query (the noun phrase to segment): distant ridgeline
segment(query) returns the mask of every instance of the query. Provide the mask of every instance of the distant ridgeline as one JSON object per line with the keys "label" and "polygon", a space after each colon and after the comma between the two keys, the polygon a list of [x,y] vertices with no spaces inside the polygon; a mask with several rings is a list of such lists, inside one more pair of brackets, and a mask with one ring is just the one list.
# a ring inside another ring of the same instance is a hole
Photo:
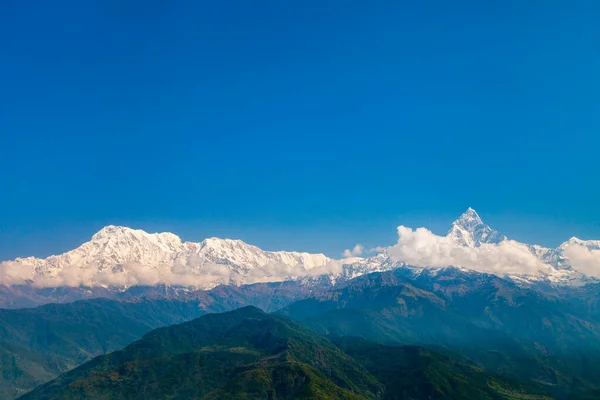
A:
{"label": "distant ridgeline", "polygon": [[[315,334],[323,334],[376,380],[375,386],[347,387],[305,359],[292,376],[304,376],[301,381],[320,382],[306,392],[309,399],[322,385],[343,398],[363,398],[389,392],[391,385],[427,380],[424,391],[432,390],[430,385],[446,388],[432,398],[531,398],[583,399],[600,389],[600,289],[593,285],[561,291],[539,291],[493,275],[450,268],[415,275],[409,267],[369,274],[328,287],[309,289],[299,281],[241,286],[221,286],[208,291],[170,297],[133,297],[117,301],[103,299],[79,301],[71,304],[50,304],[31,309],[3,310],[0,320],[0,359],[2,370],[0,397],[11,399],[63,373],[58,380],[38,389],[31,398],[77,398],[75,388],[106,398],[128,398],[140,375],[158,380],[153,388],[171,386],[160,378],[170,370],[195,372],[193,377],[178,373],[187,385],[216,391],[213,398],[245,389],[231,384],[225,372],[221,380],[200,385],[195,380],[203,374],[201,360],[217,357],[212,351],[227,351],[218,355],[218,360],[233,351],[235,369],[248,364],[247,380],[241,381],[237,374],[231,382],[244,382],[249,385],[260,377],[262,389],[297,395],[295,383],[282,392],[273,380],[281,371],[269,364],[268,373],[255,366],[276,360],[289,359],[285,346],[297,346],[292,342],[280,342],[281,347],[258,350],[236,342],[225,342],[225,332],[216,330],[215,342],[189,342],[176,368],[167,363],[173,357],[165,353],[145,361],[143,368],[159,368],[153,372],[138,368],[124,357],[101,363],[109,369],[99,375],[97,356],[122,348],[155,328],[191,319],[209,312],[222,312],[251,304],[276,312],[269,315],[252,308],[221,317],[227,319],[248,312],[259,320],[283,322],[306,335],[305,326]],[[376,370],[384,361],[406,374],[415,364],[424,367],[432,363],[436,367],[404,381],[390,378],[395,372]],[[272,346],[274,332],[253,333],[248,346]],[[369,359],[373,350],[363,351],[363,345],[382,354],[403,354],[404,361]],[[488,395],[476,397],[465,388],[460,389],[463,397],[454,397],[450,390],[463,381],[469,376],[467,387]],[[171,328],[205,340],[203,328],[196,333],[195,322]],[[122,382],[124,386],[103,390],[103,384]],[[88,367],[63,374],[70,369],[89,361]],[[221,316],[213,315],[203,321],[220,321]],[[171,329],[154,331],[171,335]],[[241,354],[230,348],[242,347]],[[201,391],[203,397],[214,393]],[[440,373],[444,383],[436,380]],[[119,367],[112,361],[125,363]]]}
{"label": "distant ridgeline", "polygon": [[246,307],[228,313],[208,315],[186,323],[155,330],[121,350],[95,359],[34,390],[21,399],[65,399],[78,398],[111,399],[158,399],[173,398],[222,399],[509,399],[550,399],[539,385],[519,383],[488,374],[468,364],[420,347],[386,346],[352,337],[335,338],[333,342],[317,335],[288,319],[266,314],[255,307]]}
{"label": "distant ridgeline", "polygon": [[[600,249],[597,241],[569,240],[554,250],[511,241],[484,224],[471,208],[454,223],[446,236],[437,236],[424,229],[398,228],[399,241],[370,257],[353,256],[339,261],[308,253],[267,252],[236,240],[208,239],[200,243],[182,242],[173,234],[152,234],[119,227],[105,227],[91,241],[68,253],[43,259],[25,258],[0,264],[0,392],[0,398],[13,399],[39,386],[28,398],[158,398],[258,398],[511,399],[595,399],[600,391],[600,285],[595,277],[594,263]],[[250,305],[270,314],[252,308],[206,317],[166,329],[161,328],[212,313],[226,312]],[[208,332],[207,320],[223,328]],[[172,392],[174,384],[182,391]]]}
{"label": "distant ridgeline", "polygon": [[370,273],[387,271],[399,268],[410,268],[414,275],[435,273],[441,269],[452,266],[467,270],[493,274],[539,290],[571,288],[598,282],[597,278],[600,274],[600,241],[571,239],[554,249],[520,243],[509,239],[484,224],[474,209],[468,209],[451,227],[446,236],[438,236],[423,228],[415,230],[402,226],[398,227],[398,242],[393,246],[377,249],[374,255],[364,258],[350,251],[352,257],[336,260],[320,254],[280,251],[266,251],[238,240],[210,238],[198,243],[181,241],[179,237],[171,233],[149,233],[124,227],[107,226],[94,235],[90,241],[67,253],[42,259],[30,257],[0,262],[0,307],[13,308],[99,297],[118,298],[129,297],[148,292],[159,293],[147,287],[165,288],[165,296],[187,295],[191,292],[211,289],[219,285],[240,285],[264,282],[298,281],[307,286],[329,285]]}

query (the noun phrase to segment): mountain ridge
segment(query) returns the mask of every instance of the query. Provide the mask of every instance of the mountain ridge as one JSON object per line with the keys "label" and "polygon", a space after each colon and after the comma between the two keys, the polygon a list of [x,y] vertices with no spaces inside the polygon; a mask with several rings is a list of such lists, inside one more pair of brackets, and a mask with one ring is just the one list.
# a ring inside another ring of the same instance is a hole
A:
{"label": "mountain ridge", "polygon": [[[386,346],[354,338],[338,338],[334,341],[319,335],[286,317],[266,313],[253,307],[245,307],[225,313],[208,315],[180,324],[153,330],[121,350],[95,358],[24,395],[21,399],[69,399],[73,398],[130,399],[194,398],[201,399],[346,399],[350,400],[387,399],[415,400],[424,398],[446,400],[488,399],[512,400],[516,398],[535,399],[550,399],[539,385],[526,385],[491,375],[473,366],[429,350],[413,346]],[[525,397],[512,397],[514,393]]]}
{"label": "mountain ridge", "polygon": [[[93,235],[91,240],[68,252],[39,259],[34,257],[20,258],[2,263],[12,267],[13,275],[3,274],[15,283],[31,283],[43,286],[116,286],[149,285],[164,283],[185,285],[208,289],[220,284],[235,284],[254,283],[276,271],[274,266],[286,267],[289,275],[302,274],[312,269],[326,266],[330,259],[322,254],[313,254],[302,252],[266,251],[240,240],[208,238],[200,242],[183,242],[177,235],[167,232],[150,234],[144,231],[109,224]],[[263,269],[262,275],[251,271]]]}
{"label": "mountain ridge", "polygon": [[[405,246],[399,256],[394,257],[395,245],[380,249],[379,254],[367,257],[356,257],[336,260],[319,253],[284,251],[266,251],[237,239],[206,238],[200,242],[184,242],[177,235],[168,232],[152,233],[121,226],[109,225],[96,232],[89,241],[68,252],[43,259],[28,257],[0,263],[0,285],[30,285],[36,287],[112,287],[151,286],[160,284],[208,289],[223,284],[240,285],[259,282],[276,282],[288,280],[302,280],[310,284],[316,277],[325,276],[333,282],[373,272],[383,271],[405,266],[412,266],[416,269],[452,266],[487,271],[485,264],[508,255],[507,264],[520,262],[519,257],[530,257],[526,261],[527,269],[512,268],[507,272],[490,270],[499,275],[505,275],[522,284],[545,281],[552,285],[582,285],[595,280],[600,274],[600,268],[596,268],[596,260],[600,260],[600,241],[571,238],[554,249],[520,243],[509,239],[485,224],[475,210],[469,207],[452,225],[446,236],[436,236],[422,227],[413,232],[410,228],[399,227],[399,235],[415,236],[414,243]],[[438,247],[447,254],[445,261],[432,258],[418,259],[424,251],[438,251]],[[485,255],[473,265],[461,265],[464,260],[476,259],[480,255]],[[422,250],[424,235],[428,233],[427,239],[436,242]],[[404,257],[407,251],[415,253],[412,260]],[[451,258],[457,252],[463,254],[462,258]]]}

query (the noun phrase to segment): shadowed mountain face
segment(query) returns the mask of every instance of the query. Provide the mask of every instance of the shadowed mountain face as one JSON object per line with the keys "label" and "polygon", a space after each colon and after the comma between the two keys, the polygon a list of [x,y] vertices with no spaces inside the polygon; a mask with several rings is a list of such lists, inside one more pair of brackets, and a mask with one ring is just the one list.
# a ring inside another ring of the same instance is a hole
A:
{"label": "shadowed mountain face", "polygon": [[488,375],[473,367],[428,350],[412,347],[391,347],[349,338],[338,338],[335,345],[286,318],[266,314],[252,306],[221,314],[211,314],[183,324],[155,330],[120,351],[96,358],[25,395],[22,399],[162,399],[167,398],[234,399],[399,399],[416,400],[425,398],[438,399],[550,399],[535,385],[523,386]]}
{"label": "shadowed mountain face", "polygon": [[546,295],[534,290],[519,287],[512,282],[492,275],[469,273],[452,268],[442,270],[436,275],[423,275],[415,279],[405,280],[402,270],[367,275],[342,284],[327,292],[292,304],[280,311],[321,333],[337,335],[354,335],[387,343],[404,343],[438,348],[467,357],[492,372],[514,378],[526,378],[533,382],[542,382],[560,396],[573,392],[575,386],[593,388],[597,386],[598,362],[600,358],[600,324],[589,303],[595,304],[595,297],[590,296],[584,300],[568,296]]}
{"label": "shadowed mountain face", "polygon": [[[306,285],[299,281],[272,282],[238,286],[228,285],[221,285],[209,290],[196,289],[177,286],[158,285],[154,286],[133,286],[125,290],[113,287],[108,288],[100,287],[72,287],[36,288],[27,285],[5,286],[0,284],[0,308],[14,309],[37,306],[49,303],[67,303],[80,300],[88,300],[98,298],[107,298],[117,300],[146,299],[156,299],[165,298],[183,301],[196,300],[208,307],[217,306],[230,302],[234,306],[222,309],[213,308],[212,311],[223,311],[249,304],[256,305],[265,310],[274,311],[294,301],[306,297],[316,288],[329,288],[331,284],[330,279],[323,278],[313,278],[310,285]],[[246,303],[246,299],[252,299],[253,303]]]}

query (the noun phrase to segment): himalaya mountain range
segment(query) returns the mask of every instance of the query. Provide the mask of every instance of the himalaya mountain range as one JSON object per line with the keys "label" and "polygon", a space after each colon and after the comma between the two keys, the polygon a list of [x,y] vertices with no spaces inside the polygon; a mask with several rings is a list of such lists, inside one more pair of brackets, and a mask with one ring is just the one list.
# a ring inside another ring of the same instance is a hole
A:
{"label": "himalaya mountain range", "polygon": [[[424,228],[398,227],[398,242],[369,257],[354,256],[335,261],[321,254],[265,251],[237,240],[211,238],[198,243],[183,242],[170,233],[153,234],[122,227],[106,226],[78,249],[45,259],[27,258],[1,263],[0,313],[0,397],[5,398],[182,398],[231,398],[466,399],[596,399],[600,393],[600,280],[596,278],[598,242],[572,239],[553,250],[512,241],[483,223],[471,208],[452,224],[447,236],[438,236]],[[355,374],[365,384],[356,386],[346,374]]]}
{"label": "himalaya mountain range", "polygon": [[172,233],[150,233],[125,227],[107,226],[94,235],[90,241],[71,251],[43,259],[28,257],[0,263],[0,283],[2,287],[2,306],[13,307],[92,297],[113,297],[135,287],[166,287],[175,292],[210,289],[220,285],[238,285],[296,280],[307,286],[329,285],[369,273],[405,268],[415,276],[422,273],[433,274],[446,267],[452,267],[492,274],[512,280],[521,285],[579,286],[594,282],[600,274],[600,241],[572,238],[554,249],[520,243],[507,238],[484,223],[474,209],[469,208],[451,227],[446,236],[438,236],[424,228],[412,229],[402,226],[398,227],[398,241],[394,246],[376,249],[377,254],[370,257],[355,256],[336,260],[321,254],[279,251],[266,251],[239,240],[208,238],[199,243],[185,242]]}

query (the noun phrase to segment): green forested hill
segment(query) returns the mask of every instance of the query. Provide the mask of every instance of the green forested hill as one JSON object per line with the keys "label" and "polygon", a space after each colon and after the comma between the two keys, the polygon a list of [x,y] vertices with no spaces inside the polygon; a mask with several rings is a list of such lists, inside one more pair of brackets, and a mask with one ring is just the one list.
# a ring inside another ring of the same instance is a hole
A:
{"label": "green forested hill", "polygon": [[166,300],[156,300],[121,302],[100,299],[64,304],[50,304],[36,308],[15,310],[0,310],[0,399],[11,399],[98,355],[116,350],[128,344],[154,328],[184,321],[203,315],[205,311],[198,307],[197,303]]}
{"label": "green forested hill", "polygon": [[428,349],[416,346],[390,346],[368,341],[362,338],[346,336],[333,338],[333,342],[349,355],[359,362],[385,386],[385,392],[381,399],[390,400],[451,399],[459,400],[482,399],[550,399],[539,386],[507,381],[496,376],[492,376],[473,366]]}
{"label": "green forested hill", "polygon": [[309,331],[287,318],[266,314],[252,306],[230,312],[207,315],[186,323],[154,330],[122,350],[96,358],[25,395],[23,399],[263,399],[424,399],[546,399],[537,389],[504,382],[477,369],[431,351],[414,347],[382,347],[378,344],[350,339],[336,339],[336,344]]}
{"label": "green forested hill", "polygon": [[[208,291],[192,291],[181,288],[155,287],[133,287],[120,294],[120,300],[94,299],[62,304],[48,304],[34,308],[12,309],[0,309],[0,399],[12,399],[99,355],[122,348],[154,328],[187,321],[209,312],[222,312],[248,305],[255,305],[265,310],[275,310],[307,295],[309,289],[295,282],[279,282],[241,286],[220,286]],[[51,294],[56,295],[67,289],[56,288]],[[49,290],[39,290],[44,293]]]}
{"label": "green forested hill", "polygon": [[[479,378],[467,380],[470,388],[478,387],[486,392],[492,387],[495,395],[520,394],[520,389],[506,391],[500,378],[489,378],[483,371],[511,382],[525,382],[527,395],[540,384],[557,398],[594,398],[600,386],[600,319],[597,312],[597,287],[581,288],[581,293],[531,290],[494,276],[447,268],[436,274],[405,278],[402,269],[367,275],[310,293],[298,292],[293,285],[255,285],[240,288],[220,287],[208,293],[187,293],[191,297],[162,298],[156,293],[145,292],[143,299],[130,298],[125,301],[94,300],[59,305],[51,304],[34,309],[0,310],[0,398],[13,398],[97,356],[122,348],[152,329],[195,318],[206,311],[221,312],[247,304],[256,304],[269,310],[287,304],[297,297],[310,297],[287,306],[272,317],[308,335],[297,323],[325,336],[358,336],[394,347],[412,345],[419,349],[414,360],[430,360],[438,372],[444,370],[439,385],[445,395],[472,394],[460,385],[465,371],[474,372]],[[140,379],[151,377],[159,388],[175,386],[201,390],[202,396],[229,396],[260,381],[258,393],[267,393],[265,387],[276,393],[322,393],[321,386],[342,396],[369,396],[334,380],[334,386],[320,367],[283,352],[221,340],[234,338],[233,331],[221,330],[218,336],[188,346],[185,351],[172,352],[180,346],[165,338],[164,355],[154,355],[147,360],[134,353],[123,365],[111,358],[113,373],[83,378],[79,375],[73,383],[84,394],[88,388],[106,387],[110,396],[115,395],[111,385],[127,391],[123,398],[137,393]],[[369,375],[388,390],[391,384],[367,366],[370,361],[352,353]],[[220,370],[209,363],[216,358],[225,369],[214,377],[210,374]],[[409,350],[394,350],[400,360],[409,360]],[[242,367],[245,372],[230,381],[215,381],[239,372]],[[427,372],[425,382],[434,383],[439,375]],[[207,320],[223,322],[225,317],[207,316]],[[419,362],[405,364],[418,371]],[[479,369],[464,369],[461,365],[476,365]],[[449,387],[459,387],[459,392],[445,391]],[[204,329],[205,333],[214,330],[209,323]],[[151,344],[146,347],[156,350],[164,348]],[[177,334],[181,343],[189,336]],[[146,389],[155,394],[155,385]],[[294,318],[298,323],[288,322],[287,317]],[[400,373],[407,377],[412,369]],[[441,351],[447,359],[439,358]]]}
{"label": "green forested hill", "polygon": [[268,315],[253,306],[221,314],[211,314],[183,324],[157,329],[122,350],[95,359],[38,388],[22,398],[27,399],[52,398],[60,399],[79,398],[130,399],[201,398],[230,398],[234,393],[237,398],[267,398],[273,393],[284,393],[286,398],[375,398],[382,389],[381,384],[359,364],[328,341],[309,333],[294,322]]}
{"label": "green forested hill", "polygon": [[513,283],[491,275],[466,273],[456,269],[446,269],[434,277],[427,276],[406,281],[399,270],[366,275],[337,286],[331,290],[291,304],[278,312],[296,319],[317,332],[329,335],[354,336],[389,344],[408,344],[437,349],[469,360],[491,373],[513,379],[544,384],[551,392],[560,397],[596,390],[600,387],[600,323],[596,316],[588,311],[581,303],[555,293],[547,294],[518,286]]}

